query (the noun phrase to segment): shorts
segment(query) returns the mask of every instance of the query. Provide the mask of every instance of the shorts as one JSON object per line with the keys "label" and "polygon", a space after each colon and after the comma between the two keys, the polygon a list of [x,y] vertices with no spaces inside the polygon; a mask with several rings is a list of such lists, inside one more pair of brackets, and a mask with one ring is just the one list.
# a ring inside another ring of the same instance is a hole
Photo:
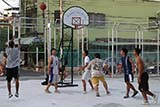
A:
{"label": "shorts", "polygon": [[129,82],[133,80],[132,78],[132,74],[131,74],[126,75],[125,73],[124,77],[124,81],[127,82]]}
{"label": "shorts", "polygon": [[92,77],[92,82],[93,86],[99,85],[99,79],[102,83],[106,82],[104,78],[104,76],[99,76],[101,77]]}
{"label": "shorts", "polygon": [[19,79],[19,78],[18,65],[17,67],[11,68],[6,68],[6,79],[9,83],[12,79],[12,78]]}
{"label": "shorts", "polygon": [[82,80],[90,80],[91,76],[91,72],[89,70],[85,70],[82,76]]}
{"label": "shorts", "polygon": [[49,75],[49,83],[55,83],[59,82],[59,75],[57,74],[53,74],[53,73]]}
{"label": "shorts", "polygon": [[143,72],[145,73],[142,73],[141,80],[141,84],[139,84],[139,90],[142,92],[150,90],[149,89],[149,84],[148,83],[149,77],[147,72]]}

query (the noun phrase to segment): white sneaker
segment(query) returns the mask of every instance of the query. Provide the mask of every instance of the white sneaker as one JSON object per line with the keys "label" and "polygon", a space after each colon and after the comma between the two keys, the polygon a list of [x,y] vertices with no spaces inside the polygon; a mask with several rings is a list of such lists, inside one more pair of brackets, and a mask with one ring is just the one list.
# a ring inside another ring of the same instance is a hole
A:
{"label": "white sneaker", "polygon": [[16,92],[15,97],[19,97],[19,94],[17,93]]}
{"label": "white sneaker", "polygon": [[149,104],[148,100],[144,100],[144,104],[143,102],[144,105],[149,105]]}
{"label": "white sneaker", "polygon": [[11,94],[9,94],[8,97],[10,98],[14,95]]}
{"label": "white sneaker", "polygon": [[83,91],[83,94],[87,94],[87,91]]}
{"label": "white sneaker", "polygon": [[156,95],[154,95],[153,98],[155,104],[159,103],[158,102],[158,96]]}

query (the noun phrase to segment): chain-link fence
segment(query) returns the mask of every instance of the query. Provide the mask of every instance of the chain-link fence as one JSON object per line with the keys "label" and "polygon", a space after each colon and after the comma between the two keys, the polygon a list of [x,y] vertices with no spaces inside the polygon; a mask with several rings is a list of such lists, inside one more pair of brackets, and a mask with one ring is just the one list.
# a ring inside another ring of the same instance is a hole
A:
{"label": "chain-link fence", "polygon": [[[159,26],[155,24],[150,24],[147,22],[137,22],[132,23],[126,22],[113,22],[103,22],[103,25],[94,25],[85,27],[81,29],[74,29],[74,49],[73,53],[74,57],[73,63],[75,68],[80,67],[83,63],[82,53],[84,49],[88,49],[90,58],[93,59],[95,53],[100,53],[102,59],[106,59],[106,58],[110,59],[111,65],[111,69],[113,72],[113,77],[118,72],[117,67],[114,67],[114,58],[117,64],[120,58],[119,51],[120,53],[121,48],[127,48],[129,51],[129,55],[134,61],[133,50],[136,46],[142,49],[142,57],[145,63],[146,67],[146,71],[151,74],[159,75],[160,51],[159,53],[160,44]],[[52,46],[58,50],[60,42],[60,25],[55,25],[53,21],[48,21],[48,19],[37,18],[33,18],[21,17],[16,25],[15,29],[15,38],[21,37],[22,48],[21,51],[21,67],[22,71],[33,71],[42,72],[42,74],[47,71],[47,56],[50,55],[50,50]],[[3,35],[1,42],[0,41],[1,47],[1,52],[5,46],[5,42],[9,40],[8,35],[14,31],[7,30],[10,28],[6,27],[7,28],[0,29],[0,34]],[[70,34],[70,30],[65,32],[66,38]],[[70,59],[68,57],[68,62],[67,67],[70,67]],[[71,53],[69,51],[69,57]]]}
{"label": "chain-link fence", "polygon": [[[117,67],[114,67],[116,63],[114,61],[115,58],[118,64],[120,60],[120,55],[119,53],[122,48],[126,48],[129,50],[129,54],[128,54],[133,60],[135,63],[135,59],[133,55],[133,50],[138,47],[142,49],[142,53],[141,55],[143,59],[145,64],[145,68],[148,73],[151,74],[159,75],[159,64],[160,60],[159,55],[160,55],[159,50],[160,47],[159,42],[160,42],[159,37],[159,29],[157,25],[153,24],[151,24],[155,26],[149,26],[149,23],[143,22],[145,23],[138,23],[118,22],[115,23],[111,22],[107,22],[106,21],[105,26],[88,26],[87,28],[83,28],[78,30],[75,30],[75,37],[77,37],[80,42],[77,43],[80,45],[75,45],[77,48],[77,55],[75,51],[75,56],[77,56],[77,61],[74,64],[78,66],[82,64],[83,62],[81,54],[83,50],[86,46],[87,47],[89,51],[89,55],[91,59],[94,58],[94,54],[96,53],[100,53],[101,54],[101,58],[105,59],[109,58],[107,59],[113,58],[113,62],[111,61],[110,63],[114,63],[112,65],[111,69],[113,69],[113,71],[111,72],[117,73],[118,72]],[[87,41],[84,39],[88,39]],[[115,76],[114,73],[113,76]]]}

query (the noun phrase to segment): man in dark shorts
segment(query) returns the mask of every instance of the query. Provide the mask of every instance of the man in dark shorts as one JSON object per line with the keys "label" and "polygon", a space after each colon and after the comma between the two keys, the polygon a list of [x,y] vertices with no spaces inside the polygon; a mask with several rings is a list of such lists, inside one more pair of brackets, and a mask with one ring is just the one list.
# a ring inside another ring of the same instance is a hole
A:
{"label": "man in dark shorts", "polygon": [[128,51],[126,48],[122,48],[120,52],[121,57],[122,67],[124,74],[124,78],[126,85],[126,87],[127,91],[125,96],[123,97],[125,98],[129,98],[129,93],[131,88],[134,92],[132,96],[133,97],[138,94],[138,92],[131,83],[132,79],[133,76],[132,76],[135,71],[134,72],[135,67],[133,62],[131,58],[128,56],[127,57]]}
{"label": "man in dark shorts", "polygon": [[16,90],[15,97],[19,97],[19,75],[18,71],[20,59],[20,40],[19,38],[19,43],[18,47],[15,47],[14,41],[13,40],[9,41],[9,42],[8,46],[9,45],[6,49],[7,58],[6,65],[6,74],[7,78],[6,76],[7,81],[7,85],[9,94],[9,98],[11,98],[13,96],[11,90],[11,82],[12,78],[14,78],[16,82]]}
{"label": "man in dark shorts", "polygon": [[150,91],[149,90],[149,86],[148,82],[149,78],[148,73],[144,71],[144,63],[140,56],[138,55],[141,53],[141,49],[137,48],[135,48],[133,53],[136,59],[136,62],[138,70],[138,79],[139,89],[141,92],[143,96],[144,100],[144,104],[148,104],[147,105],[149,104],[147,96],[148,95],[152,96],[156,104],[158,100],[158,97]]}

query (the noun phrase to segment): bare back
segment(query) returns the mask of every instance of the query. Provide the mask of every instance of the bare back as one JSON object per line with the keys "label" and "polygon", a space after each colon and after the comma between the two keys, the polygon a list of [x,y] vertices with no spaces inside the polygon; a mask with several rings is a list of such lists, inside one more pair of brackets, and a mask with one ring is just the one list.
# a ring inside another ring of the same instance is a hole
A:
{"label": "bare back", "polygon": [[138,74],[141,78],[141,76],[144,71],[144,63],[142,59],[141,60],[140,56],[137,56],[136,58],[136,62],[138,70]]}

